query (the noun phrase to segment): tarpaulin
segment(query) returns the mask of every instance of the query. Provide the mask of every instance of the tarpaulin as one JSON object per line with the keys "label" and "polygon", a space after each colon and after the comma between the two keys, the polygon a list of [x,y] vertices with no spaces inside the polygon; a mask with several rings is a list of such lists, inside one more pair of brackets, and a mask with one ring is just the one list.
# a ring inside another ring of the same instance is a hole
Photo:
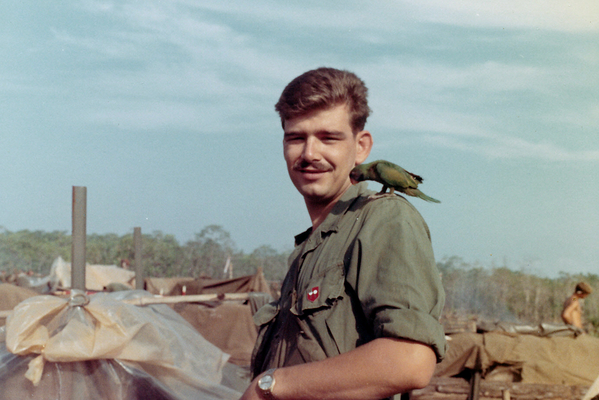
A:
{"label": "tarpaulin", "polygon": [[[140,307],[124,303],[121,299],[150,295],[144,291],[130,291],[89,295],[74,291],[70,298],[61,298],[54,296],[38,296],[27,299],[18,305],[8,319],[5,329],[6,348],[12,355],[0,353],[0,371],[23,371],[23,360],[27,360],[27,372],[19,378],[14,374],[4,374],[2,379],[19,381],[19,385],[8,385],[2,381],[3,392],[9,388],[16,391],[11,398],[75,399],[104,398],[126,399],[134,397],[116,397],[121,390],[124,396],[133,396],[126,390],[132,377],[145,383],[151,390],[173,399],[238,399],[241,393],[221,385],[222,370],[229,356],[206,340],[180,316],[165,304]],[[109,390],[110,396],[97,393],[103,384],[115,389]],[[54,387],[54,394],[48,397],[48,387]],[[72,394],[67,397],[60,397],[62,392]],[[7,364],[21,367],[10,369]]]}

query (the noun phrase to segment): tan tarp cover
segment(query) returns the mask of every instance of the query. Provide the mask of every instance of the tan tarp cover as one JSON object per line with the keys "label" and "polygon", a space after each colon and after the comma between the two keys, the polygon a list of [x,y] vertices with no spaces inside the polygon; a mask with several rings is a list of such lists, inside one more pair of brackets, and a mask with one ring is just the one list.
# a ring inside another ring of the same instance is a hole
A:
{"label": "tan tarp cover", "polygon": [[[134,285],[135,272],[118,267],[114,265],[90,265],[86,265],[85,279],[86,289],[94,291],[102,291],[104,287],[112,283],[120,283],[126,285],[132,289]],[[51,270],[51,279],[57,280],[59,285],[64,288],[71,288],[71,263],[66,262],[59,256],[53,263]]]}
{"label": "tan tarp cover", "polygon": [[167,306],[161,305],[139,307],[119,301],[122,297],[147,296],[146,292],[136,291],[115,293],[99,293],[91,296],[75,293],[68,299],[51,296],[39,296],[30,298],[20,303],[8,319],[6,327],[6,348],[17,356],[38,356],[32,359],[25,377],[35,386],[39,385],[43,376],[44,364],[48,362],[78,362],[107,359],[114,360],[132,365],[157,379],[179,398],[186,399],[196,398],[209,399],[237,399],[241,394],[221,385],[222,370],[229,357],[207,341]]}
{"label": "tan tarp cover", "polygon": [[[252,318],[252,310],[249,302],[226,302],[213,302],[205,304],[183,303],[172,306],[176,311],[201,333],[203,337],[223,351],[231,356],[229,362],[241,366],[249,366],[251,359],[251,355],[257,335],[257,329]],[[246,293],[265,293],[270,295],[269,285],[260,269],[256,274],[232,279],[220,280],[208,278],[191,279],[187,278],[146,278],[146,290],[159,295],[161,288],[164,295],[181,295],[184,287],[186,295],[205,294]]]}
{"label": "tan tarp cover", "polygon": [[207,340],[231,356],[229,362],[242,366],[250,365],[252,352],[257,336],[257,330],[252,318],[252,314],[249,305],[232,302],[224,302],[216,307],[212,307],[196,304],[179,304],[174,307],[177,312],[193,326]]}
{"label": "tan tarp cover", "polygon": [[170,295],[176,285],[180,284],[184,285],[188,282],[193,282],[194,278],[175,277],[173,278],[144,278],[145,286],[145,290],[153,294],[158,295]]}
{"label": "tan tarp cover", "polygon": [[213,294],[236,293],[248,293],[253,292],[270,293],[269,285],[261,271],[255,274],[232,279],[220,280],[208,278],[201,278],[191,281],[178,282],[168,294],[171,295],[182,295],[184,285],[187,294]]}
{"label": "tan tarp cover", "polygon": [[483,377],[492,375],[495,369],[507,369],[523,383],[579,385],[591,385],[599,375],[599,339],[588,335],[583,335],[576,337],[544,337],[522,334],[512,334],[501,332],[489,332],[484,334],[464,333],[452,335],[446,357],[437,367],[435,376],[455,376],[465,369],[481,370]]}
{"label": "tan tarp cover", "polygon": [[[11,284],[2,283],[0,286],[0,311],[8,311],[12,310],[15,306],[24,300],[31,297],[37,296],[40,294],[33,290],[26,288],[19,287]],[[6,318],[0,318],[0,326],[5,325]]]}

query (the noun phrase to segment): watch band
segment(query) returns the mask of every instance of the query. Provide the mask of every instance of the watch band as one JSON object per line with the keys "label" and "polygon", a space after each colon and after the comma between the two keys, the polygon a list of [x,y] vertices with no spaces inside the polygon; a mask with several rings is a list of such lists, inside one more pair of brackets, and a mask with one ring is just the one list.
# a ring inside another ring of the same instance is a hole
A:
{"label": "watch band", "polygon": [[273,368],[268,370],[259,378],[258,383],[258,388],[263,395],[265,399],[274,399],[272,392],[274,388],[275,382],[274,373],[277,368]]}

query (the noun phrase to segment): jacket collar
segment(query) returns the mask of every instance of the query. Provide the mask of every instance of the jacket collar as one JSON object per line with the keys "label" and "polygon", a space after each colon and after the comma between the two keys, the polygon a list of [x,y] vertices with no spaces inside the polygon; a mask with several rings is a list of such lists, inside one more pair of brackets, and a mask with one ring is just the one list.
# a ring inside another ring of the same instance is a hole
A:
{"label": "jacket collar", "polygon": [[341,218],[348,210],[351,206],[359,197],[367,192],[367,183],[363,182],[356,185],[351,185],[333,207],[323,222],[317,228],[313,233],[312,227],[295,236],[295,245],[298,246],[304,244],[304,253],[317,247],[322,241],[324,237],[333,232],[337,232],[339,222]]}

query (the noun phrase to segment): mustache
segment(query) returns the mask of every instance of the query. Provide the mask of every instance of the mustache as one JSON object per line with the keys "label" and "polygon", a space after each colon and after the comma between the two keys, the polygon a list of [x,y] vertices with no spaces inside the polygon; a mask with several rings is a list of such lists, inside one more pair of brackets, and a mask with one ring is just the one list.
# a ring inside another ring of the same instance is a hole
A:
{"label": "mustache", "polygon": [[295,161],[292,167],[293,170],[300,171],[309,168],[312,170],[319,172],[326,172],[331,170],[330,166],[326,163],[318,161],[312,161],[312,162],[302,159]]}

